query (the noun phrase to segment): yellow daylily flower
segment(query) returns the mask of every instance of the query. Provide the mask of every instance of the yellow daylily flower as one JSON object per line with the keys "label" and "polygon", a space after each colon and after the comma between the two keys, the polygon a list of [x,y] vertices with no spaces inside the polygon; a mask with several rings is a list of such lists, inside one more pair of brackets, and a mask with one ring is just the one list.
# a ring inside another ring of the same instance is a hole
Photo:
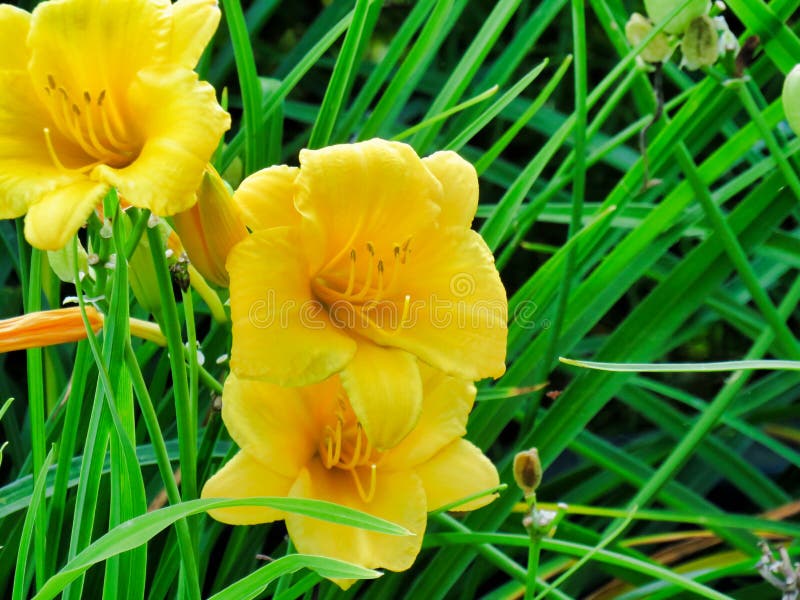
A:
{"label": "yellow daylily flower", "polygon": [[500,376],[504,371],[507,301],[491,252],[479,234],[469,228],[478,204],[478,182],[474,167],[453,152],[439,152],[421,160],[408,144],[375,140],[300,152],[300,168],[277,166],[260,171],[245,179],[234,195],[252,235],[232,249],[228,257],[233,335],[231,366],[237,376],[291,386],[318,383],[338,372],[356,413],[376,447],[383,449],[396,445],[412,428],[421,411],[421,382],[417,358],[449,374],[471,380]]}
{"label": "yellow daylily flower", "polygon": [[102,0],[51,0],[40,3],[31,14],[6,4],[0,5],[0,32],[5,50],[0,61],[0,83],[4,91],[0,98],[0,219],[25,215],[25,236],[33,246],[53,251],[64,246],[113,185],[126,203],[168,216],[192,206],[207,162],[230,123],[230,116],[218,105],[213,87],[199,80],[193,69],[221,16],[214,0]]}
{"label": "yellow daylily flower", "polygon": [[[367,567],[401,571],[409,568],[419,552],[427,520],[426,513],[498,485],[499,479],[494,465],[474,445],[461,438],[477,391],[471,382],[449,376],[422,365],[424,402],[417,426],[398,446],[382,452],[377,449],[356,416],[339,376],[308,387],[287,388],[230,375],[224,385],[222,415],[231,435],[242,449],[205,484],[201,496],[240,498],[266,496],[319,499],[337,503],[383,518],[407,528],[415,536],[399,537],[362,530],[263,507],[238,507],[210,511],[211,516],[226,523],[241,525],[285,520],[290,537],[299,552],[333,557]],[[494,500],[493,494],[468,501],[453,510],[474,510]],[[345,589],[351,582],[336,581]]]}
{"label": "yellow daylily flower", "polygon": [[[0,353],[86,340],[87,334],[79,307],[73,307],[32,312],[19,316],[0,320]],[[167,346],[166,339],[156,323],[134,318],[129,318],[129,330],[132,335],[155,343],[161,346]],[[104,315],[96,310],[92,305],[86,305],[87,318],[92,329],[96,334],[104,325]]]}

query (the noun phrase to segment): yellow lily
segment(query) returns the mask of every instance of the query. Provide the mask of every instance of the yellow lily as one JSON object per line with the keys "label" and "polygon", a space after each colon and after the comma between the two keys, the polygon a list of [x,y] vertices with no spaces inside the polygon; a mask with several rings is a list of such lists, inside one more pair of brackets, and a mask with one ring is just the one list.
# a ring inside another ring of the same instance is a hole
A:
{"label": "yellow lily", "polygon": [[126,203],[168,216],[192,206],[206,164],[231,120],[217,102],[213,87],[199,80],[192,70],[217,26],[220,14],[215,0],[104,0],[51,0],[40,3],[31,14],[6,4],[0,5],[0,35],[6,48],[0,61],[0,83],[4,91],[0,99],[0,218],[25,217],[25,236],[33,246],[54,251],[66,244],[113,185]]}
{"label": "yellow lily", "polygon": [[356,414],[377,449],[394,447],[412,428],[421,411],[422,387],[417,358],[451,375],[473,380],[504,373],[507,301],[491,252],[479,235],[470,228],[478,203],[478,182],[474,167],[453,152],[439,152],[421,160],[409,145],[379,140],[300,151],[300,168],[281,166],[262,170],[245,179],[234,196],[253,235],[233,248],[228,258],[233,336],[231,367],[237,376],[291,386],[313,384],[338,373]]}
{"label": "yellow lily", "polygon": [[[450,377],[422,365],[424,401],[419,423],[397,447],[382,452],[377,450],[354,413],[338,375],[314,386],[290,388],[229,376],[224,387],[222,414],[230,434],[242,449],[206,483],[201,496],[242,498],[264,496],[320,499],[333,502],[381,517],[407,528],[415,536],[399,537],[371,532],[262,507],[238,507],[210,511],[211,516],[226,523],[240,525],[285,520],[289,535],[299,552],[333,557],[368,567],[401,571],[410,567],[419,551],[426,526],[426,513],[498,485],[498,475],[494,466],[474,445],[463,439],[467,417],[477,392],[470,381]],[[496,497],[488,494],[455,507],[458,511],[472,510],[488,504]],[[352,582],[336,581],[345,588]]]}

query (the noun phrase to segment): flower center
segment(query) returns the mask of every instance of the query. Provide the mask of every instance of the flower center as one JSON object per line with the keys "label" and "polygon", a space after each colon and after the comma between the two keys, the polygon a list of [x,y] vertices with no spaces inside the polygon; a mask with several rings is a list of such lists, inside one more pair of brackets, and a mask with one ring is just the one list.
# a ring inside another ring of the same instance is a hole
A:
{"label": "flower center", "polygon": [[51,160],[58,169],[65,172],[84,173],[101,164],[106,164],[113,167],[123,167],[130,163],[136,155],[136,145],[130,142],[131,136],[120,113],[114,103],[108,100],[105,89],[94,95],[85,89],[79,98],[72,97],[66,88],[59,85],[53,75],[48,75],[44,89],[49,101],[49,110],[56,126],[61,134],[80,148],[86,156],[82,157],[84,163],[74,167],[65,165],[58,155],[49,128],[43,128],[43,132]]}
{"label": "flower center", "polygon": [[[342,392],[338,400],[338,406],[331,423],[325,426],[318,448],[320,458],[326,469],[338,468],[350,473],[359,495],[364,502],[370,502],[374,496],[377,482],[377,468],[382,454],[373,448],[364,430]],[[366,486],[362,481],[362,476],[369,480]]]}
{"label": "flower center", "polygon": [[391,249],[381,255],[376,250],[375,245],[369,241],[362,247],[351,247],[346,260],[341,254],[336,257],[323,268],[312,282],[312,290],[317,298],[327,307],[336,321],[341,321],[344,315],[337,313],[340,308],[359,309],[367,312],[375,325],[395,329],[404,324],[408,318],[411,298],[409,294],[404,294],[398,287],[399,275],[407,263],[411,252],[411,240],[410,236],[403,244],[391,244]]}

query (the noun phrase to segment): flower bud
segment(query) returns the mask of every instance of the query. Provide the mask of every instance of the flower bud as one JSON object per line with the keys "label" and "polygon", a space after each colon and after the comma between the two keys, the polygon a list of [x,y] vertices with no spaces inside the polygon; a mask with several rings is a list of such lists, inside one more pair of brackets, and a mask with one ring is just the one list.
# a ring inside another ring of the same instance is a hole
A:
{"label": "flower bud", "polygon": [[[656,35],[641,52],[639,56],[645,61],[649,63],[654,63],[663,62],[672,54],[667,36],[663,32]],[[651,21],[639,13],[633,13],[626,24],[625,29],[626,38],[631,45],[635,47],[639,45],[646,36],[648,36],[653,28],[653,25]]]}
{"label": "flower bud", "polygon": [[[683,9],[665,26],[664,31],[673,34],[682,34],[693,20],[708,13],[710,9],[710,4],[709,0],[693,0]],[[682,0],[644,0],[645,10],[654,23],[659,24],[667,19],[670,13],[682,3]]]}
{"label": "flower bud", "polygon": [[197,202],[193,207],[172,217],[174,227],[191,262],[206,279],[221,287],[227,287],[229,283],[228,275],[225,265],[228,253],[234,245],[247,237],[248,233],[238,209],[232,198],[232,194],[221,177],[212,167],[208,166],[197,194]]}
{"label": "flower bud", "polygon": [[681,44],[683,55],[683,63],[689,70],[695,70],[704,67],[713,65],[719,57],[719,37],[714,23],[709,16],[704,15],[692,21],[684,34]]}
{"label": "flower bud", "polygon": [[59,250],[47,252],[48,261],[52,270],[61,281],[68,283],[74,283],[76,271],[85,273],[89,271],[89,267],[88,254],[79,240],[76,251],[72,243],[69,243]]}
{"label": "flower bud", "polygon": [[[81,340],[86,338],[86,331],[79,306],[67,308],[34,312],[7,319],[0,320],[0,353],[77,341]],[[95,333],[103,327],[103,317],[93,306],[86,306],[86,313],[90,326]]]}
{"label": "flower bud", "polygon": [[537,448],[532,448],[528,450],[520,452],[515,455],[513,466],[513,473],[515,481],[522,490],[525,496],[527,497],[534,493],[541,482],[542,478],[542,469]]}
{"label": "flower bud", "polygon": [[[159,290],[158,280],[153,262],[148,236],[143,235],[139,240],[135,249],[128,262],[129,266],[129,280],[131,288],[136,299],[143,308],[154,315],[159,315],[161,310],[161,300]],[[168,234],[166,223],[162,221],[157,225],[161,236],[164,240]]]}
{"label": "flower bud", "polygon": [[789,125],[796,134],[800,136],[800,65],[796,65],[789,73],[786,78],[783,86],[782,97],[782,102],[787,121]]}

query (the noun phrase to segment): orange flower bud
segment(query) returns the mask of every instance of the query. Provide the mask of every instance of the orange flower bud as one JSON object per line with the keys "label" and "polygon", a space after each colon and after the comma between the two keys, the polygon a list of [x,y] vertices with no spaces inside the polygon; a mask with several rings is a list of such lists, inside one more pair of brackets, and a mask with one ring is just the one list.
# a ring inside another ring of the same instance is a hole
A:
{"label": "orange flower bud", "polygon": [[[35,312],[12,318],[0,320],[0,353],[77,341],[81,340],[86,338],[86,332],[79,307],[71,307],[62,309]],[[103,327],[103,316],[91,306],[86,306],[87,317],[94,333],[98,331]]]}
{"label": "orange flower bud", "polygon": [[206,279],[221,287],[228,287],[229,279],[225,264],[229,252],[234,245],[246,238],[248,233],[240,214],[239,209],[233,201],[231,193],[218,173],[210,165],[205,171],[201,185],[197,192],[197,203],[190,209],[173,216],[173,225],[193,265]]}

